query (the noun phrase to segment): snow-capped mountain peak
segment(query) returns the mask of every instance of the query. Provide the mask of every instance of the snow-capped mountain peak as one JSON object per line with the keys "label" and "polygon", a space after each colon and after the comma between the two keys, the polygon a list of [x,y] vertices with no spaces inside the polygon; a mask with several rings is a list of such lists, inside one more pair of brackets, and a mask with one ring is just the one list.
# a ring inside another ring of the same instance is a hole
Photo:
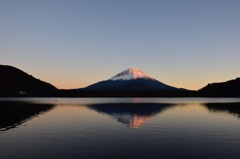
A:
{"label": "snow-capped mountain peak", "polygon": [[121,80],[130,80],[142,78],[144,79],[148,79],[155,80],[155,79],[142,72],[140,69],[136,68],[130,68],[128,69],[123,71],[111,78],[108,80],[114,80],[112,81]]}
{"label": "snow-capped mountain peak", "polygon": [[137,68],[130,68],[121,72],[115,76],[107,80],[101,81],[93,84],[85,88],[85,89],[90,90],[111,91],[153,91],[172,90],[176,91],[180,89],[168,85],[161,82],[149,76]]}

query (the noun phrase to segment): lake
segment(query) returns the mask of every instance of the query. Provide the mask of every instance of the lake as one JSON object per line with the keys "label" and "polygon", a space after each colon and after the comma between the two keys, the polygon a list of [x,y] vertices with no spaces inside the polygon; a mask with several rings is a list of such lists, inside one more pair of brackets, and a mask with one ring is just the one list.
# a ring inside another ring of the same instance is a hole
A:
{"label": "lake", "polygon": [[0,98],[0,159],[20,159],[67,158],[76,159],[74,158],[93,159],[97,158],[110,159],[126,158],[169,159],[183,158],[206,159],[240,159],[240,98]]}

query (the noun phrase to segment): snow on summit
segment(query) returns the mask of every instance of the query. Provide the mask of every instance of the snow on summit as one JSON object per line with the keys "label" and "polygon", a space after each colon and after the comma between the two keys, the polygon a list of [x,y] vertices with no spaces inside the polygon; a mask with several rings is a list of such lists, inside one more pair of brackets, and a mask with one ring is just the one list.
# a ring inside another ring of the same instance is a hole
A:
{"label": "snow on summit", "polygon": [[112,81],[119,80],[130,80],[142,78],[147,79],[155,80],[155,79],[142,72],[140,69],[136,68],[130,68],[126,70],[125,70],[113,77],[108,80],[114,80]]}

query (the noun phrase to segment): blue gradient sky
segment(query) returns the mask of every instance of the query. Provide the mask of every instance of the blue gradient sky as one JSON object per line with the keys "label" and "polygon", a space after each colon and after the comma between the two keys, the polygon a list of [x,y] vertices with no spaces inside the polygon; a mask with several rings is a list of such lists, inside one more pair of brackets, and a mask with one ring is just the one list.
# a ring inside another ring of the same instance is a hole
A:
{"label": "blue gradient sky", "polygon": [[59,88],[79,88],[108,78],[130,67],[137,67],[147,74],[169,85],[191,89],[198,89],[211,82],[218,82],[240,77],[240,0],[201,0],[197,1],[191,0],[167,0],[163,1],[157,0],[117,0],[43,0],[39,1],[25,0],[0,0],[0,63],[15,66],[40,79],[51,83]]}

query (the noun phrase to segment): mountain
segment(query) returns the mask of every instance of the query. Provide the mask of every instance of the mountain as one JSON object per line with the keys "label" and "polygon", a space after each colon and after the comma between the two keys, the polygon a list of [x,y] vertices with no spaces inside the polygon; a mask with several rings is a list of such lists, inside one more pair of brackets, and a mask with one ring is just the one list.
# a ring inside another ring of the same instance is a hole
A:
{"label": "mountain", "polygon": [[168,85],[161,82],[149,76],[140,70],[136,68],[130,68],[128,69],[123,71],[111,78],[107,80],[96,83],[84,88],[85,90],[104,91],[164,91],[174,91],[183,90]]}
{"label": "mountain", "polygon": [[0,65],[0,96],[52,96],[57,92],[57,88],[50,84],[35,78],[32,76],[26,73],[21,70],[11,66],[4,65]]}
{"label": "mountain", "polygon": [[236,79],[224,82],[219,83],[215,83],[209,84],[208,85],[204,87],[199,90],[198,91],[199,96],[214,97],[240,97],[240,78],[236,78]]}

